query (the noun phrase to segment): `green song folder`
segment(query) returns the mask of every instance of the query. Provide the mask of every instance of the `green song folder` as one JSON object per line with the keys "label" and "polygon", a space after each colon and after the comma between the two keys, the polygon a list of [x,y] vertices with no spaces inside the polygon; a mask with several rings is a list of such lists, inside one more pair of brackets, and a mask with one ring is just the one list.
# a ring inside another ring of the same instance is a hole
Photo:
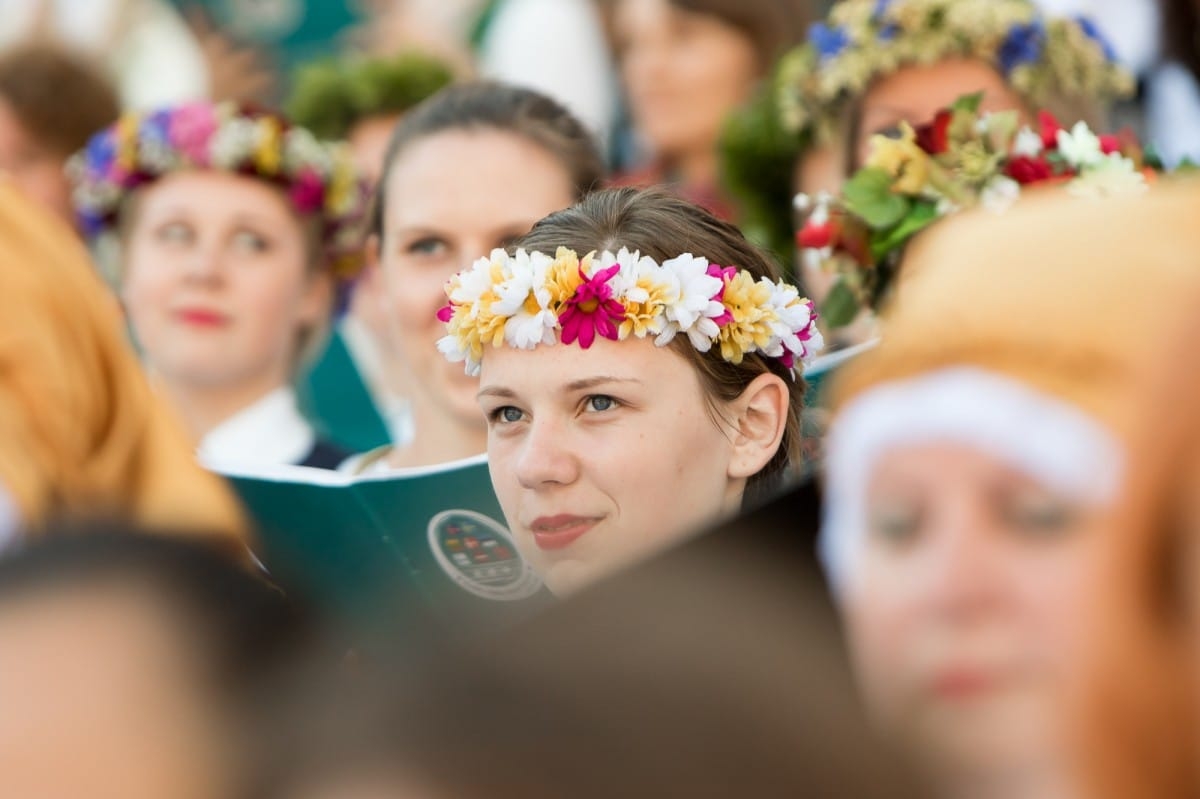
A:
{"label": "green song folder", "polygon": [[232,484],[259,527],[259,559],[283,588],[294,587],[336,611],[369,612],[373,608],[403,606],[406,611],[420,610],[445,620],[498,624],[528,617],[551,600],[538,577],[518,553],[492,489],[485,456],[433,467],[398,471],[382,475],[357,476],[301,467],[278,467],[265,472],[217,468]]}

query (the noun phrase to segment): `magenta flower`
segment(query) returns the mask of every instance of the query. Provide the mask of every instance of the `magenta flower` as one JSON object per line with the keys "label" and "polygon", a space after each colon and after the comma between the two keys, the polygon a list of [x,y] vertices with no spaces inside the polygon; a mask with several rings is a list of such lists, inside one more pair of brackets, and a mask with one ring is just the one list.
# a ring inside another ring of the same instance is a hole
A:
{"label": "magenta flower", "polygon": [[[708,276],[719,278],[721,282],[721,287],[711,300],[719,303],[723,301],[726,286],[737,275],[738,267],[721,267],[715,264],[710,264],[707,271]],[[719,327],[723,327],[733,322],[735,318],[727,307],[722,315],[712,319]]]}
{"label": "magenta flower", "polygon": [[612,288],[607,282],[620,271],[620,264],[615,264],[599,272],[589,279],[579,272],[584,281],[569,301],[559,319],[562,328],[561,341],[565,344],[570,344],[578,340],[582,348],[587,349],[592,345],[597,334],[612,341],[619,338],[618,326],[625,318],[625,307],[612,298]]}
{"label": "magenta flower", "polygon": [[453,317],[454,307],[448,304],[449,305],[444,306],[438,310],[436,315],[438,320],[443,323],[449,323]]}
{"label": "magenta flower", "polygon": [[218,127],[218,122],[212,105],[203,101],[182,105],[172,113],[168,128],[169,141],[175,148],[182,152],[187,159],[197,166],[207,166],[209,162],[209,148],[210,142]]}
{"label": "magenta flower", "polygon": [[293,180],[290,190],[290,198],[295,208],[302,214],[314,213],[321,210],[324,202],[325,188],[320,175],[310,168],[305,168]]}

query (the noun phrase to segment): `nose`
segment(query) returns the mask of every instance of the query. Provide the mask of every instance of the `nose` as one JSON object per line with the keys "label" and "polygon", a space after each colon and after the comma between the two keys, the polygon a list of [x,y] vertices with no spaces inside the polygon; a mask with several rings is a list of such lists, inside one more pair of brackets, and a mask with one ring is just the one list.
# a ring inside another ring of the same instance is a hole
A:
{"label": "nose", "polygon": [[552,419],[534,419],[529,425],[516,464],[516,475],[523,488],[536,491],[556,486],[569,485],[579,478],[580,463],[572,449],[565,430]]}
{"label": "nose", "polygon": [[199,284],[214,284],[219,283],[223,276],[223,262],[222,255],[218,247],[204,242],[197,242],[186,255],[184,278],[189,282]]}
{"label": "nose", "polygon": [[928,602],[938,614],[957,621],[967,621],[986,615],[1002,603],[1004,594],[1001,576],[1000,554],[995,545],[1000,535],[981,508],[966,502],[959,502],[940,517],[932,539],[934,543],[922,582]]}

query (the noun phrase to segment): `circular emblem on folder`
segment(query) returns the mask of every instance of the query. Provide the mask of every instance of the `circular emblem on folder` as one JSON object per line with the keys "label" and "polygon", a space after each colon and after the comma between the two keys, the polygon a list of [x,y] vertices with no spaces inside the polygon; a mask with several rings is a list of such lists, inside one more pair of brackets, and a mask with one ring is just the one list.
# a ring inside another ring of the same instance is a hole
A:
{"label": "circular emblem on folder", "polygon": [[492,519],[477,512],[465,510],[449,510],[438,514],[429,522],[428,535],[431,550],[442,569],[459,587],[481,598],[498,601],[515,601],[531,597],[542,588],[541,580],[519,554],[507,529]]}

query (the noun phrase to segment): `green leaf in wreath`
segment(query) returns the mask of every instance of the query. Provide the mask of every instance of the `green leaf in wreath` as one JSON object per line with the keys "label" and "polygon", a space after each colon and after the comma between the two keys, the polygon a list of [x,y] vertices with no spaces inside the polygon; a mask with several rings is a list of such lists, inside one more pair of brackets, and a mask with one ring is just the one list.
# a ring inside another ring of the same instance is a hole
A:
{"label": "green leaf in wreath", "polygon": [[871,253],[874,260],[879,261],[887,254],[902,247],[913,236],[940,218],[937,208],[937,204],[927,200],[919,200],[912,204],[911,210],[900,223],[888,231],[881,237],[872,241],[871,246]]}
{"label": "green leaf in wreath", "polygon": [[984,96],[984,92],[976,92],[976,93],[964,95],[954,102],[950,109],[957,112],[959,111],[971,114],[978,114]]}
{"label": "green leaf in wreath", "polygon": [[834,285],[822,304],[820,310],[820,315],[828,327],[834,328],[846,326],[855,320],[860,310],[860,304],[854,292],[846,283],[844,279],[839,279]]}
{"label": "green leaf in wreath", "polygon": [[892,178],[885,170],[878,168],[865,168],[858,171],[844,186],[843,193],[845,207],[853,214],[863,219],[868,226],[874,229],[886,229],[900,222],[909,211],[910,201],[906,198],[891,191]]}

